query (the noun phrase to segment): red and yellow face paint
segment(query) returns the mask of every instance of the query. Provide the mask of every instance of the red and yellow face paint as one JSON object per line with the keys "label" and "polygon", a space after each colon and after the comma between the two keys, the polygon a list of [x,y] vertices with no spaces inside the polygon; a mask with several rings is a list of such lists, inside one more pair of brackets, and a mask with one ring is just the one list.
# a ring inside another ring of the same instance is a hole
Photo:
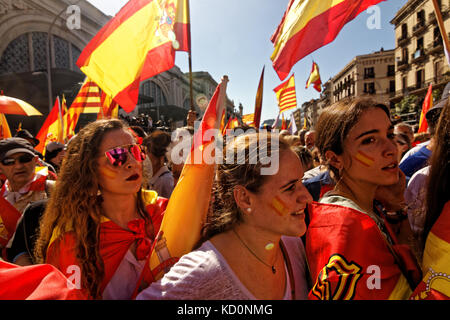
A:
{"label": "red and yellow face paint", "polygon": [[362,164],[367,167],[371,167],[374,163],[375,160],[371,157],[361,151],[358,151],[356,155],[354,157],[356,160]]}
{"label": "red and yellow face paint", "polygon": [[283,216],[289,214],[289,210],[288,207],[283,200],[279,199],[281,198],[277,196],[275,196],[272,200],[270,205],[272,209],[274,209],[276,213],[280,216]]}
{"label": "red and yellow face paint", "polygon": [[115,179],[117,176],[117,172],[112,169],[107,167],[108,166],[100,166],[99,169],[100,174],[101,174],[107,178],[111,179]]}

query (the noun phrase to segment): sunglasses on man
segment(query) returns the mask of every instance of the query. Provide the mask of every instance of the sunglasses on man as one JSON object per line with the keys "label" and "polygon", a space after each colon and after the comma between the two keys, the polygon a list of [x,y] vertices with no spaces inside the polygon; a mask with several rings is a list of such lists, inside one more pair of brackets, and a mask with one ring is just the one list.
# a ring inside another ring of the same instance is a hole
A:
{"label": "sunglasses on man", "polygon": [[1,161],[2,165],[7,166],[11,166],[15,164],[16,162],[17,161],[22,164],[28,163],[36,156],[34,156],[30,154],[23,154],[16,159],[12,158],[6,158]]}
{"label": "sunglasses on man", "polygon": [[141,162],[145,160],[145,154],[141,146],[137,144],[128,145],[116,147],[105,152],[105,157],[109,160],[110,164],[116,167],[122,166],[127,162],[129,153],[133,156],[136,161]]}

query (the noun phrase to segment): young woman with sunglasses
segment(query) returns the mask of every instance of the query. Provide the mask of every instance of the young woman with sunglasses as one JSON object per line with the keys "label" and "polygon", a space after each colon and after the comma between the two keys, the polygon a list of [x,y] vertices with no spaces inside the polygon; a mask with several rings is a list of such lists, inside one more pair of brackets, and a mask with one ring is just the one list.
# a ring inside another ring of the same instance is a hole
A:
{"label": "young woman with sunglasses", "polygon": [[306,251],[314,285],[309,297],[313,299],[360,299],[364,300],[407,299],[421,278],[420,271],[414,256],[407,243],[409,224],[406,216],[401,210],[405,206],[403,196],[405,180],[398,167],[397,149],[394,139],[393,128],[387,107],[365,99],[350,99],[341,101],[323,111],[316,127],[318,135],[317,145],[336,181],[335,187],[321,198],[319,203],[313,203],[309,209],[310,219],[306,240]]}
{"label": "young woman with sunglasses", "polygon": [[40,233],[35,250],[38,263],[52,263],[89,296],[95,299],[130,299],[134,290],[151,247],[151,243],[159,229],[163,214],[167,203],[166,199],[158,198],[155,192],[141,190],[142,178],[142,165],[145,155],[124,123],[119,120],[103,120],[89,124],[80,131],[69,145],[56,186],[42,219]]}

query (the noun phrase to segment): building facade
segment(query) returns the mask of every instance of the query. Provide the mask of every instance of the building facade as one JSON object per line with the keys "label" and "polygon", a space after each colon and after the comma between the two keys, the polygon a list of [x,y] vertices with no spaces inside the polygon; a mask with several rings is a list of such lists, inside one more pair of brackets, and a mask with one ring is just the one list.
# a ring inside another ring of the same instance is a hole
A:
{"label": "building facade", "polygon": [[366,96],[386,105],[390,106],[390,99],[395,93],[395,67],[394,50],[382,50],[369,54],[356,56],[353,60],[346,65],[343,70],[333,77],[330,81],[333,87],[332,103],[337,102],[344,98],[351,97],[362,97]]}
{"label": "building facade", "polygon": [[[445,57],[442,37],[438,25],[432,0],[409,0],[397,13],[391,22],[395,27],[396,49],[395,47],[396,70],[396,89],[395,96],[390,99],[394,103],[398,103],[406,97],[411,96],[417,97],[416,104],[415,113],[420,115],[420,109],[428,88],[431,83],[433,85],[433,89],[442,90],[450,79],[450,70]],[[450,4],[449,0],[438,0],[446,31],[450,29]]]}

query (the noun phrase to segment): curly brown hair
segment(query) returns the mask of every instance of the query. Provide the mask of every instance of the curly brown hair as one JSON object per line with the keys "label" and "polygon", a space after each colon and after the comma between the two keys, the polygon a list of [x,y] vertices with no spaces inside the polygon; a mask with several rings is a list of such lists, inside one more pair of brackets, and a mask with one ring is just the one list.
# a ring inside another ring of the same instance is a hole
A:
{"label": "curly brown hair", "polygon": [[[104,265],[99,251],[100,221],[103,214],[101,204],[102,200],[98,193],[99,188],[97,159],[100,145],[107,133],[116,130],[127,130],[128,126],[120,120],[113,119],[111,120],[102,120],[91,123],[85,127],[71,140],[56,183],[55,189],[52,193],[41,221],[39,235],[35,248],[35,254],[38,263],[45,263],[47,250],[54,230],[72,230],[76,236],[76,257],[80,265],[82,273],[82,288],[87,289],[93,299],[101,298],[100,285],[104,276]],[[140,193],[137,198],[139,214],[144,218],[144,205]]]}

